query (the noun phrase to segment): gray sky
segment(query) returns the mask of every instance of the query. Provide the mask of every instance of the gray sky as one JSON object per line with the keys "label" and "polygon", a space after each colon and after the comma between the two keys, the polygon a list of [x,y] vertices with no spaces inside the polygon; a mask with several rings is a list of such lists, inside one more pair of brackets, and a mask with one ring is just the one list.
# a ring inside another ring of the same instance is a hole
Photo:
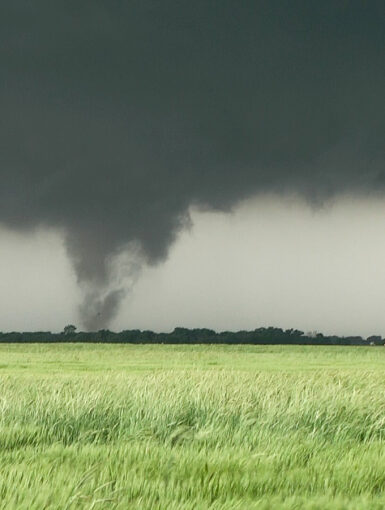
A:
{"label": "gray sky", "polygon": [[[244,203],[231,214],[192,211],[193,227],[182,233],[172,249],[167,261],[153,268],[145,268],[129,296],[123,302],[119,314],[112,324],[113,329],[136,328],[168,331],[179,325],[190,327],[211,327],[217,329],[253,329],[262,325],[273,325],[342,334],[385,334],[385,315],[383,311],[385,300],[385,238],[383,234],[385,211],[385,200],[361,199],[345,197],[318,209],[311,208],[298,198],[261,197]],[[0,286],[1,330],[61,329],[68,322],[78,323],[77,306],[81,298],[74,272],[66,255],[62,238],[53,232],[40,232],[26,236],[2,231],[0,245],[1,266],[0,271]]]}
{"label": "gray sky", "polygon": [[[71,277],[59,271],[68,286],[75,278],[77,310],[84,328],[95,330],[123,320],[120,305],[144,285],[148,266],[164,272],[177,249],[176,242],[192,222],[201,225],[192,211],[227,212],[256,197],[298,195],[315,206],[340,196],[354,195],[370,203],[385,195],[385,3],[381,0],[325,0],[318,2],[303,0],[91,0],[56,2],[49,0],[2,0],[0,7],[0,107],[0,224],[34,245],[30,232],[50,232],[59,235],[71,268]],[[222,226],[211,232],[212,242],[228,251],[236,250],[238,231]],[[235,288],[245,277],[237,273],[240,264],[235,261],[227,273]],[[276,213],[271,209],[271,218],[265,217],[264,235],[275,233]],[[37,246],[51,246],[52,239],[41,233]],[[304,227],[303,243],[310,242],[314,228]],[[256,227],[251,215],[244,218],[251,235]],[[330,217],[330,233],[338,228],[339,220]],[[6,272],[20,254],[3,263]],[[29,292],[27,278],[18,293]],[[331,260],[330,286],[336,278]],[[246,307],[239,296],[238,314]],[[252,266],[247,280],[258,274]]]}

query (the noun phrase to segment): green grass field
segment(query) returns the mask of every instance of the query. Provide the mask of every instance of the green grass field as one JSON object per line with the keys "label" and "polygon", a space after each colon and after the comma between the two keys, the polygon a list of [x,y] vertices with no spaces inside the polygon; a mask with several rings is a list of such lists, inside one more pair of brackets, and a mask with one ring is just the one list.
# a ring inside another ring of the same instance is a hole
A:
{"label": "green grass field", "polygon": [[57,345],[0,345],[0,509],[138,509],[183,510],[228,509],[385,509],[385,349],[356,347],[246,346],[209,346]]}

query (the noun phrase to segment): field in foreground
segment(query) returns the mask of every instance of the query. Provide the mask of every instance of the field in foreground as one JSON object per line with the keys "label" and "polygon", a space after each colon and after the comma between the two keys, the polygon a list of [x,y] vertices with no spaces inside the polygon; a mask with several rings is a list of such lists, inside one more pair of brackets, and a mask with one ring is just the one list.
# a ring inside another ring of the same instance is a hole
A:
{"label": "field in foreground", "polygon": [[383,509],[385,505],[385,349],[360,347],[270,346],[150,346],[78,344],[58,345],[0,345],[0,509],[127,509],[192,510],[215,509]]}

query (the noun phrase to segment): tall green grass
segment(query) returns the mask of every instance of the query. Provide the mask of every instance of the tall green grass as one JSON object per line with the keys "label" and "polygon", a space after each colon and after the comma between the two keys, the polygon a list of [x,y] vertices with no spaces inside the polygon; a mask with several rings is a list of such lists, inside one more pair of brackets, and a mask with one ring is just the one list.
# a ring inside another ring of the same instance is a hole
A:
{"label": "tall green grass", "polygon": [[0,508],[9,509],[229,509],[383,509],[385,505],[385,348],[263,347],[182,346],[2,345],[0,353]]}

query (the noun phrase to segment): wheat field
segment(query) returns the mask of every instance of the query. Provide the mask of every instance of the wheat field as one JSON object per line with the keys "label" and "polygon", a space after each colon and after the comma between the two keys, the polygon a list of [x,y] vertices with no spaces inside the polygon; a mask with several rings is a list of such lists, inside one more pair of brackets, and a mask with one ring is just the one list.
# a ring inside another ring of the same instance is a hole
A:
{"label": "wheat field", "polygon": [[38,344],[4,345],[0,346],[0,509],[127,509],[192,510],[217,509],[384,509],[385,503],[385,349],[365,347],[267,346],[172,346],[162,345]]}

